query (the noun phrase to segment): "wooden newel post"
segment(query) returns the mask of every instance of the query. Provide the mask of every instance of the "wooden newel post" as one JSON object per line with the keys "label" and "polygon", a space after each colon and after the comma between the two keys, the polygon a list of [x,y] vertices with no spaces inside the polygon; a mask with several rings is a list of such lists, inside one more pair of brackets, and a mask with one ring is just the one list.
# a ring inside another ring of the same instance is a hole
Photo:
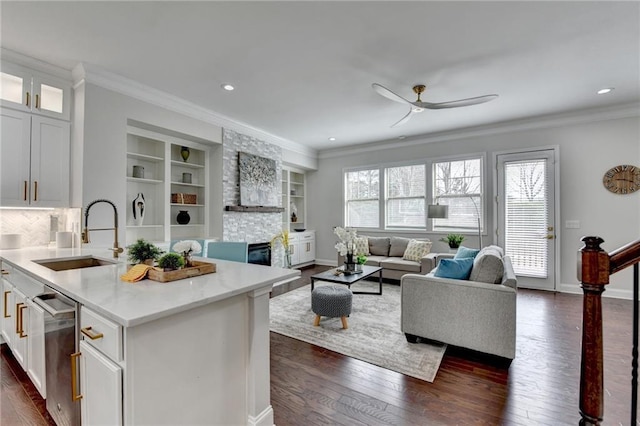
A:
{"label": "wooden newel post", "polygon": [[584,294],[583,304],[582,344],[580,390],[580,425],[599,425],[603,418],[604,407],[603,396],[603,342],[601,297],[605,289],[605,285],[609,283],[609,255],[600,246],[604,241],[601,237],[590,236],[580,239],[585,245],[579,250],[578,263],[578,278],[581,282]]}

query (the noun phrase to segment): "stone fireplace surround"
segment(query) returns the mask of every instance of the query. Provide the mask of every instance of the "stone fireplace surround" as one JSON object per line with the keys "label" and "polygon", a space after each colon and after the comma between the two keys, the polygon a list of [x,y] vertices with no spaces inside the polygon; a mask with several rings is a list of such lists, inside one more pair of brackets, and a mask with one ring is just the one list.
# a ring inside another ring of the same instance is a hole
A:
{"label": "stone fireplace surround", "polygon": [[[275,160],[277,172],[277,181],[281,182],[282,172],[282,151],[280,147],[252,137],[223,128],[223,206],[235,206],[239,205],[240,194],[238,168],[238,152],[245,152]],[[269,242],[281,232],[282,222],[282,214],[277,212],[249,212],[223,211],[223,230],[222,241],[245,241],[251,244]],[[284,254],[282,247],[278,245],[271,252],[271,265],[276,266],[283,266]],[[279,185],[277,190],[282,191]]]}

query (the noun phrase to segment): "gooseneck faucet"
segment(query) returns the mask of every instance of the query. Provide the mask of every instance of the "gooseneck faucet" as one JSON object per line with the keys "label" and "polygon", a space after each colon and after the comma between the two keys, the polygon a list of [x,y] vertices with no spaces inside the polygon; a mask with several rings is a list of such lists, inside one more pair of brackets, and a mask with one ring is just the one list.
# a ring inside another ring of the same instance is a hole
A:
{"label": "gooseneck faucet", "polygon": [[[85,225],[84,230],[82,233],[82,243],[89,243],[89,231],[93,231],[114,230],[114,244],[112,249],[114,258],[118,258],[118,255],[124,251],[121,247],[118,246],[118,214],[116,206],[113,202],[105,199],[100,199],[92,201],[88,204],[85,210]],[[98,228],[88,229],[88,223],[89,211],[93,205],[101,202],[109,204],[113,207],[114,213],[114,228]]]}

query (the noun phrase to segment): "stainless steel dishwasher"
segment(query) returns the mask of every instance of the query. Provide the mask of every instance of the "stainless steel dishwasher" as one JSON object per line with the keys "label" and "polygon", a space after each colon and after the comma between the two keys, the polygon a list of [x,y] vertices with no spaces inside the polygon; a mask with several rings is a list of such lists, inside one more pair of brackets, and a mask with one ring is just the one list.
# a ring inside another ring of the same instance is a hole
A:
{"label": "stainless steel dishwasher", "polygon": [[78,351],[78,303],[57,292],[49,289],[47,293],[34,298],[33,301],[45,311],[45,356],[46,378],[46,407],[58,426],[73,426],[80,425],[80,400],[74,401],[75,390],[79,379],[72,372],[72,355]]}

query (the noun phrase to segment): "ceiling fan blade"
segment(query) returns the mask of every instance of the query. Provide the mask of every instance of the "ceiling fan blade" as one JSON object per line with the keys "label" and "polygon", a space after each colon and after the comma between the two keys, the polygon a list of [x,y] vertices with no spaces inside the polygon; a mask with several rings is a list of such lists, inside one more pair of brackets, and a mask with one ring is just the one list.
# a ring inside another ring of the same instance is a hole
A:
{"label": "ceiling fan blade", "polygon": [[492,94],[476,97],[463,99],[452,101],[438,103],[422,102],[411,102],[411,104],[421,108],[432,109],[437,109],[452,108],[468,106],[485,103],[498,98],[498,94]]}
{"label": "ceiling fan blade", "polygon": [[407,122],[416,111],[415,111],[412,109],[410,109],[408,113],[402,118],[398,121],[389,127],[391,127],[391,128],[399,126]]}
{"label": "ceiling fan blade", "polygon": [[373,82],[372,87],[378,94],[379,94],[391,100],[402,103],[411,103],[410,101],[398,95],[390,90],[379,84]]}

